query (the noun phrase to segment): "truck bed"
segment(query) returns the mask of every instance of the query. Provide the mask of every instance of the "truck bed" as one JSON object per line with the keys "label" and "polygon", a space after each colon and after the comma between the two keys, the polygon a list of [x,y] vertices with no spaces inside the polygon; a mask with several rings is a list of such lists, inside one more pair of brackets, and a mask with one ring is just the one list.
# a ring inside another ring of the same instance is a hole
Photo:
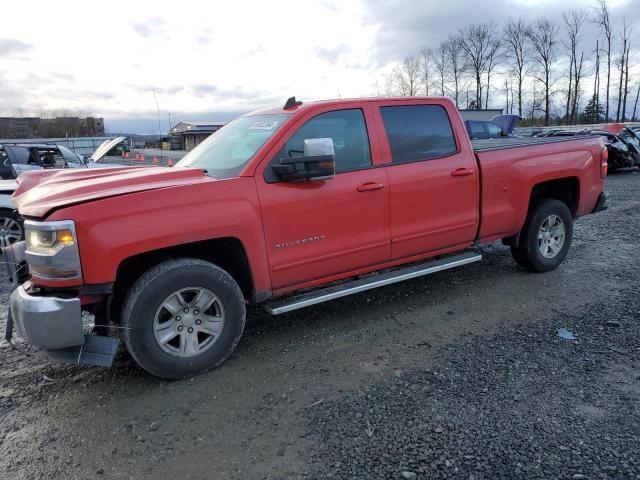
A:
{"label": "truck bed", "polygon": [[494,139],[485,139],[471,140],[474,152],[482,152],[486,151],[504,149],[522,147],[545,144],[557,143],[588,139],[596,136],[586,135],[578,135],[580,136],[560,137],[513,137]]}

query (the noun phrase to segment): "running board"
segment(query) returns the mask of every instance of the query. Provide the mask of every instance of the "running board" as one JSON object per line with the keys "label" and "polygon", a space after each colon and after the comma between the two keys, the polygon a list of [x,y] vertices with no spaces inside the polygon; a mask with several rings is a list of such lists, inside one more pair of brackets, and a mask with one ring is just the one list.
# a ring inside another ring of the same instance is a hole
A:
{"label": "running board", "polygon": [[453,256],[412,266],[358,279],[337,285],[297,295],[268,303],[264,308],[273,315],[277,315],[368,290],[435,273],[441,271],[461,266],[482,260],[482,255],[471,252]]}

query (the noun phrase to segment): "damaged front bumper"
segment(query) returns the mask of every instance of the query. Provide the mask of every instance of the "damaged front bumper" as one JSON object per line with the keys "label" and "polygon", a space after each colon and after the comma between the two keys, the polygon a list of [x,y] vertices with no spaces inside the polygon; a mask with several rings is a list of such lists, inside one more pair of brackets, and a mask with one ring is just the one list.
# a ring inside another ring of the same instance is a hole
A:
{"label": "damaged front bumper", "polygon": [[51,296],[37,296],[29,293],[30,283],[28,282],[17,287],[10,296],[9,303],[17,334],[30,344],[49,350],[71,347],[82,345],[85,341],[82,318],[81,306],[79,298],[62,298]]}
{"label": "damaged front bumper", "polygon": [[9,317],[7,323],[6,339],[10,342],[14,325],[18,335],[31,345],[45,349],[50,357],[60,362],[111,367],[120,341],[114,337],[91,335],[85,334],[84,329],[81,302],[78,296],[63,297],[48,294],[33,286],[30,281],[18,284],[20,278],[25,276],[24,254],[25,246],[24,242],[19,242],[2,250],[4,260],[7,265],[11,282],[16,285],[9,299]]}

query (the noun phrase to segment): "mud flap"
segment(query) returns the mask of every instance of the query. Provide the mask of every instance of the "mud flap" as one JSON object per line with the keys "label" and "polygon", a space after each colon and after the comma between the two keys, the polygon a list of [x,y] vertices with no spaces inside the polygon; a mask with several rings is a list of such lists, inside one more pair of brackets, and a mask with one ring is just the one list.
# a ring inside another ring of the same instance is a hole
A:
{"label": "mud flap", "polygon": [[120,340],[114,337],[91,335],[85,335],[85,343],[79,346],[53,350],[46,350],[49,357],[59,362],[77,365],[88,365],[106,367],[111,367],[119,346]]}
{"label": "mud flap", "polygon": [[14,325],[12,316],[11,311],[12,310],[8,309],[8,314],[6,322],[5,333],[5,340],[9,343],[11,343],[12,338],[13,334],[13,329]]}

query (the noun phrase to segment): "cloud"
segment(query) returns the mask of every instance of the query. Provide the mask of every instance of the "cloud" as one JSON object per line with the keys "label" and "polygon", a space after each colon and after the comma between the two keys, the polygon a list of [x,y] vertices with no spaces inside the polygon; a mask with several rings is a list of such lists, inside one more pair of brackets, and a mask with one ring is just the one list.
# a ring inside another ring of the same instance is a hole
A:
{"label": "cloud", "polygon": [[215,85],[205,84],[194,84],[191,88],[194,95],[198,97],[203,97],[216,94],[219,91]]}
{"label": "cloud", "polygon": [[165,32],[166,20],[160,17],[151,17],[144,21],[130,22],[130,26],[133,31],[144,38],[150,38],[155,37],[166,38]]}
{"label": "cloud", "polygon": [[33,49],[33,46],[19,40],[15,39],[3,38],[5,39],[0,39],[0,58],[5,58],[23,55],[29,52]]}
{"label": "cloud", "polygon": [[154,89],[157,94],[165,94],[174,95],[184,90],[186,88],[181,85],[155,86],[147,84],[142,85],[132,84],[125,84],[124,87],[130,88],[139,93],[152,93]]}
{"label": "cloud", "polygon": [[333,48],[320,47],[316,47],[314,51],[315,55],[321,59],[333,64],[337,62],[341,57],[350,53],[352,48],[345,44],[341,44]]}
{"label": "cloud", "polygon": [[[511,0],[497,0],[444,2],[431,0],[419,2],[408,2],[404,0],[363,0],[364,18],[365,24],[377,26],[376,40],[373,47],[373,56],[379,65],[385,65],[390,62],[396,62],[409,55],[416,54],[423,46],[436,47],[450,35],[457,33],[459,29],[471,23],[493,22],[499,29],[508,18],[522,18],[528,22],[545,15],[559,22],[563,11],[574,9],[589,9],[592,3],[584,0],[565,0],[560,8],[557,3],[543,1],[527,2]],[[627,5],[611,5],[611,12],[617,24],[622,15],[626,16],[628,23],[633,24],[640,21],[640,10],[631,8]],[[583,39],[585,52],[592,49],[591,40],[595,45],[596,27],[588,21]]]}
{"label": "cloud", "polygon": [[195,37],[198,44],[203,47],[208,45],[211,41],[211,29],[208,29],[208,28],[203,30]]}

